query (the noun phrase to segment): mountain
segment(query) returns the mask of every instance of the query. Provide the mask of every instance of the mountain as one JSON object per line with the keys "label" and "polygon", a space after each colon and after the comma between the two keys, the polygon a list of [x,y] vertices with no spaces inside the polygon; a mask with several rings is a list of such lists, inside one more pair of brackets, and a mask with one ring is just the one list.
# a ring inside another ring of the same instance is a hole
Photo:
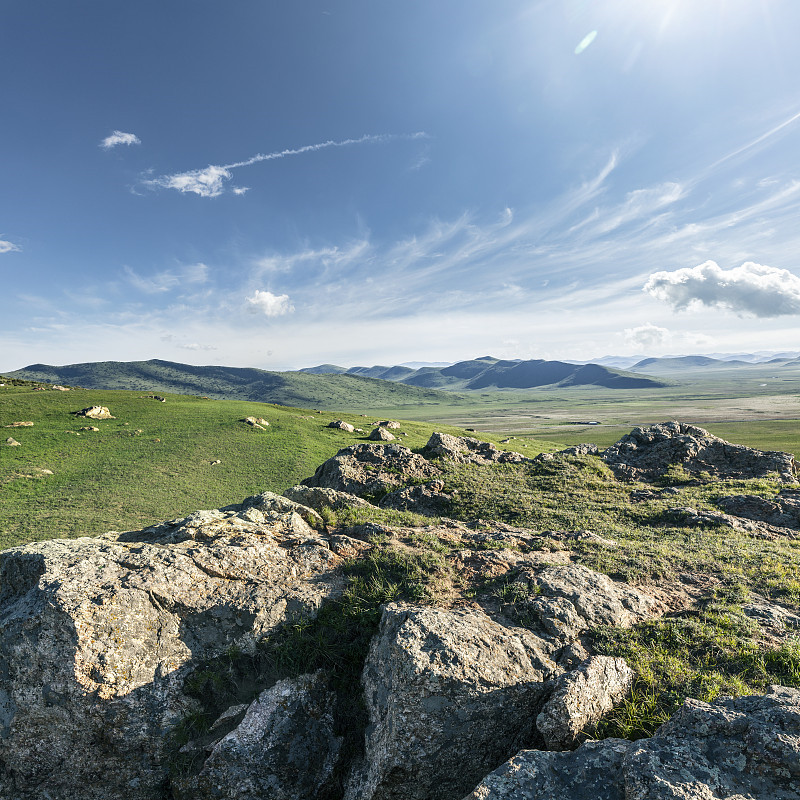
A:
{"label": "mountain", "polygon": [[[424,388],[458,391],[473,391],[489,389],[525,389],[550,385],[567,386],[595,385],[610,388],[652,388],[667,385],[663,381],[640,375],[633,375],[611,367],[595,364],[574,364],[560,361],[534,360],[500,360],[488,355],[442,367],[426,366],[416,369],[404,366],[383,366],[341,368],[342,374],[364,376]],[[323,365],[300,371],[308,373],[333,372],[333,365]]]}
{"label": "mountain", "polygon": [[752,367],[754,363],[742,360],[725,360],[701,355],[677,356],[676,357],[646,358],[629,367],[630,372],[666,373],[683,372],[698,369],[730,369],[738,367]]}
{"label": "mountain", "polygon": [[337,409],[430,404],[452,401],[452,396],[428,389],[356,375],[326,373],[320,374],[297,372],[273,372],[252,368],[240,368],[220,366],[195,366],[153,359],[148,361],[120,362],[97,362],[58,366],[37,364],[9,373],[7,377],[100,389],[123,389],[169,393],[204,395],[216,399],[239,399],[293,406]]}

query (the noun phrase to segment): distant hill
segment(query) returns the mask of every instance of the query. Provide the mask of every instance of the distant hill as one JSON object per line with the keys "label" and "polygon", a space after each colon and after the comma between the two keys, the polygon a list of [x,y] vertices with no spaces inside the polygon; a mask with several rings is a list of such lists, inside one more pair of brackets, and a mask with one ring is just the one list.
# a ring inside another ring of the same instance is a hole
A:
{"label": "distant hill", "polygon": [[731,369],[743,366],[753,366],[752,362],[740,360],[724,360],[702,355],[691,355],[675,357],[646,358],[629,367],[629,372],[646,372],[658,374],[684,371],[698,369]]}
{"label": "distant hill", "polygon": [[657,387],[667,385],[664,381],[640,375],[635,375],[607,366],[595,364],[575,364],[558,361],[534,360],[502,360],[487,356],[441,367],[425,366],[415,370],[404,366],[383,366],[340,368],[327,364],[300,370],[304,373],[331,373],[338,370],[343,374],[364,376],[418,387],[456,391],[472,391],[490,389],[524,389],[550,385],[564,386],[595,385],[610,388],[638,388]]}
{"label": "distant hill", "polygon": [[219,366],[195,366],[155,359],[146,361],[122,362],[110,361],[57,366],[37,364],[9,373],[7,377],[100,389],[122,389],[207,396],[216,399],[239,399],[293,406],[336,409],[403,406],[452,402],[452,396],[428,389],[356,375],[327,373],[313,374],[298,372],[273,372],[252,368],[239,368]]}

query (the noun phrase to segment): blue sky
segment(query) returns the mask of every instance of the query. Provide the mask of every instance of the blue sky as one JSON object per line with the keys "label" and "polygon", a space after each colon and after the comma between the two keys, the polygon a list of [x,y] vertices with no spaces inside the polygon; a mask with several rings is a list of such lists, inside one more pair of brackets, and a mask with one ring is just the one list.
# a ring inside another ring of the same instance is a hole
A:
{"label": "blue sky", "polygon": [[721,352],[800,349],[800,4],[793,0],[448,0],[140,1],[6,0],[0,5],[0,80],[2,87],[0,226],[0,371],[31,364],[157,358],[194,363],[284,369],[331,362],[342,365],[455,360],[487,354],[511,358],[593,358],[604,354]]}

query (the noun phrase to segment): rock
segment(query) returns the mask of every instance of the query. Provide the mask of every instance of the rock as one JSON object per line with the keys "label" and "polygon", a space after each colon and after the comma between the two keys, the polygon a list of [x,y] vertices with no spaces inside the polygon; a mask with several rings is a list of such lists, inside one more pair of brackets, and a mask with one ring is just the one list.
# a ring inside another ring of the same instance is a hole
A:
{"label": "rock", "polygon": [[573,752],[561,753],[524,750],[485,778],[465,800],[624,800],[740,800],[797,800],[800,781],[800,690],[773,686],[766,695],[717,700],[711,705],[692,699],[686,700],[680,710],[650,738],[631,742],[614,739],[586,743]]}
{"label": "rock", "polygon": [[[333,712],[335,696],[327,690],[323,673],[318,673],[280,681],[260,694],[247,709],[242,722],[216,744],[197,775],[183,782],[177,796],[189,800],[259,800],[264,797],[273,800],[309,800],[318,796],[330,780],[340,752],[342,740],[333,733]],[[238,706],[231,710],[235,716],[240,711]]]}
{"label": "rock", "polygon": [[397,490],[385,496],[378,505],[383,508],[390,508],[401,511],[410,511],[424,515],[435,516],[445,515],[449,512],[452,495],[443,493],[444,481],[440,480],[434,480],[422,485],[418,485]]}
{"label": "rock", "polygon": [[775,539],[779,536],[786,536],[790,538],[797,538],[797,532],[790,529],[775,526],[762,522],[722,513],[695,509],[691,507],[676,507],[665,511],[662,516],[663,520],[674,525],[689,527],[706,527],[716,525],[720,525],[761,538]]}
{"label": "rock", "polygon": [[254,428],[259,429],[264,429],[269,426],[269,422],[266,419],[258,417],[249,416],[240,420]]}
{"label": "rock", "polygon": [[370,507],[370,503],[355,495],[327,488],[298,485],[292,487],[284,492],[284,497],[319,512],[324,508],[338,510],[347,508]]}
{"label": "rock", "polygon": [[93,406],[85,408],[78,412],[75,412],[75,416],[85,417],[99,420],[108,419],[116,419],[111,414],[107,407],[99,406]]}
{"label": "rock", "polygon": [[19,422],[14,422],[8,425],[3,426],[7,428],[28,427],[32,427],[35,423],[31,421],[21,421]]}
{"label": "rock", "polygon": [[535,710],[546,689],[546,682],[560,670],[547,654],[547,646],[528,630],[503,627],[478,610],[458,609],[450,611],[428,608],[388,605],[384,611],[378,636],[373,640],[362,678],[370,721],[365,736],[365,760],[362,768],[350,776],[344,800],[373,800],[393,798],[413,800],[461,798],[489,768],[516,752],[532,736]]}
{"label": "rock", "polygon": [[770,500],[754,495],[738,495],[719,498],[716,503],[726,514],[766,523],[773,526],[795,529],[800,529],[800,499],[793,495],[780,495]]}
{"label": "rock", "polygon": [[464,463],[486,464],[493,463],[520,463],[528,460],[524,455],[515,452],[498,450],[493,444],[480,441],[471,437],[457,437],[445,433],[433,432],[423,451],[426,458],[439,458]]}
{"label": "rock", "polygon": [[69,391],[71,390],[67,387],[60,385],[52,385],[52,390],[60,391],[65,392],[65,391]]}
{"label": "rock", "polygon": [[788,639],[800,636],[800,616],[779,605],[772,603],[761,597],[755,596],[748,602],[742,604],[742,610],[746,616],[758,624],[764,634],[769,638],[779,644]]}
{"label": "rock", "polygon": [[384,420],[377,423],[378,426],[393,430],[402,428],[400,422],[388,420]]}
{"label": "rock", "polygon": [[5,440],[4,444],[7,446],[15,447],[17,446],[21,446],[21,443],[16,440],[12,437],[9,437]]}
{"label": "rock", "polygon": [[599,449],[596,444],[588,443],[582,443],[559,451],[560,454],[573,456],[596,455],[599,453]]}
{"label": "rock", "polygon": [[286,499],[261,494],[226,509],[203,511],[140,531],[71,540],[52,540],[13,548],[0,555],[0,755],[0,797],[27,800],[46,798],[160,800],[165,796],[166,740],[181,718],[198,710],[198,702],[183,693],[183,680],[199,661],[214,658],[234,647],[251,653],[256,642],[286,621],[314,616],[323,599],[339,595],[343,582],[334,570],[340,560]]}
{"label": "rock", "polygon": [[351,433],[355,430],[354,426],[348,423],[341,420],[336,421],[332,422],[326,427],[339,429]]}
{"label": "rock", "polygon": [[536,727],[543,737],[547,750],[571,750],[589,735],[605,713],[611,710],[629,691],[634,679],[634,674],[623,659],[606,656],[593,656],[576,669],[560,676],[557,680],[553,692],[536,719]]}
{"label": "rock", "polygon": [[532,598],[527,601],[525,610],[538,624],[543,634],[562,644],[573,641],[590,628],[604,625],[620,627],[627,627],[652,616],[660,610],[658,601],[638,590],[577,564],[547,566],[538,571],[534,568],[523,569],[513,582],[527,589]]}
{"label": "rock", "polygon": [[368,437],[369,440],[374,441],[393,441],[396,437],[382,426],[378,426],[372,430]]}
{"label": "rock", "polygon": [[438,476],[439,470],[424,458],[401,445],[393,443],[386,445],[362,443],[341,449],[337,455],[320,465],[313,476],[302,481],[304,486],[328,488],[364,497],[382,495],[412,480],[429,479]]}
{"label": "rock", "polygon": [[95,426],[84,426],[79,429],[81,431],[97,432],[101,429]]}
{"label": "rock", "polygon": [[706,472],[716,478],[763,478],[773,474],[785,482],[796,482],[797,468],[792,454],[772,451],[766,452],[739,445],[731,444],[701,428],[678,422],[668,422],[645,428],[638,427],[606,450],[602,457],[620,479],[651,481],[661,478],[672,465],[680,465],[691,476]]}

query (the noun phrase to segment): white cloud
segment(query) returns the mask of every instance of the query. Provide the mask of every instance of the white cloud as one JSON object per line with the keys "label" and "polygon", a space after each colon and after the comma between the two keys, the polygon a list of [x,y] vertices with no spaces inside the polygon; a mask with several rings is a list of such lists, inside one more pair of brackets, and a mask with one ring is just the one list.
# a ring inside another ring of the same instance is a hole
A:
{"label": "white cloud", "polygon": [[[144,180],[143,184],[152,188],[162,188],[175,189],[183,193],[192,192],[204,197],[215,197],[224,193],[227,187],[225,183],[232,177],[231,170],[249,166],[261,162],[280,159],[290,156],[320,151],[324,149],[371,143],[382,143],[406,139],[421,139],[428,138],[424,131],[411,134],[400,134],[364,135],[360,137],[336,141],[332,140],[296,148],[289,148],[264,154],[258,154],[245,160],[224,165],[210,165],[204,168]],[[249,187],[230,187],[233,194],[242,195],[247,192]]]}
{"label": "white cloud", "polygon": [[186,265],[177,270],[167,270],[148,277],[140,275],[130,267],[125,266],[124,270],[128,282],[138,290],[150,294],[164,293],[184,284],[203,284],[207,282],[209,269],[203,262],[191,265]]}
{"label": "white cloud", "polygon": [[116,130],[100,142],[100,147],[104,149],[110,149],[119,145],[141,144],[141,140],[133,133],[127,133]]}
{"label": "white cloud", "polygon": [[800,314],[800,278],[787,270],[746,262],[737,268],[725,270],[713,261],[708,261],[693,268],[683,268],[671,272],[663,271],[652,274],[643,288],[649,294],[672,305],[675,310],[683,310],[699,306],[718,307],[731,310],[741,315],[751,315],[764,318]]}
{"label": "white cloud", "polygon": [[662,347],[670,338],[670,333],[668,329],[656,326],[650,323],[633,328],[624,329],[624,338],[627,345],[634,348],[646,351],[656,348]]}
{"label": "white cloud", "polygon": [[193,351],[214,351],[218,349],[216,346],[210,345],[204,345],[197,343],[189,343],[187,344],[178,345],[179,348],[188,350]]}
{"label": "white cloud", "polygon": [[288,314],[294,311],[294,307],[291,303],[288,294],[276,295],[268,291],[259,290],[255,290],[254,294],[245,300],[250,306],[249,310],[254,313],[260,312],[269,317],[280,316]]}
{"label": "white cloud", "polygon": [[17,252],[21,250],[21,248],[13,243],[5,240],[0,240],[0,253]]}

